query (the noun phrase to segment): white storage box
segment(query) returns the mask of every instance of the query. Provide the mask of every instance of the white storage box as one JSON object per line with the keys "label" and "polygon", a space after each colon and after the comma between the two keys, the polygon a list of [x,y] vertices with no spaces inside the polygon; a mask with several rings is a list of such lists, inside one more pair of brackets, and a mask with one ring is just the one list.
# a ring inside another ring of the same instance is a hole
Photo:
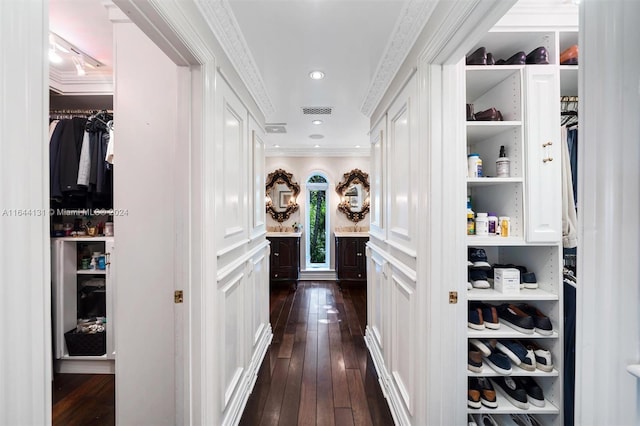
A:
{"label": "white storage box", "polygon": [[520,271],[515,268],[495,268],[494,271],[494,289],[502,293],[509,294],[518,294],[520,291]]}

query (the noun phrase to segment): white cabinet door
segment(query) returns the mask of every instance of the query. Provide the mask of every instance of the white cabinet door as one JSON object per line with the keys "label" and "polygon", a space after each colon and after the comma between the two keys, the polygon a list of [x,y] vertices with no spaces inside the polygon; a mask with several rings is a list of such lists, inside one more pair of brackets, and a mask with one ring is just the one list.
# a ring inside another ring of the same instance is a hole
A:
{"label": "white cabinet door", "polygon": [[106,316],[107,320],[106,335],[106,353],[108,359],[116,359],[115,336],[115,324],[116,324],[114,312],[115,312],[114,305],[116,289],[115,282],[115,274],[113,261],[114,257],[114,240],[107,240],[105,243],[105,248],[104,252],[107,260],[105,281],[106,291]]}
{"label": "white cabinet door", "polygon": [[543,65],[525,67],[525,103],[526,115],[525,119],[526,149],[526,186],[527,190],[526,211],[526,239],[530,242],[556,242],[561,240],[562,234],[561,199],[561,181],[559,87],[558,69],[554,66]]}

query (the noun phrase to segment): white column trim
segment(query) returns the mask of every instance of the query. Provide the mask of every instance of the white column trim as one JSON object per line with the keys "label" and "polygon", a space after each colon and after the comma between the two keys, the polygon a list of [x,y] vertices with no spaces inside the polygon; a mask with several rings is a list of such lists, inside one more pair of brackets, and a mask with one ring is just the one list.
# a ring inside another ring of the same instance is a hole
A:
{"label": "white column trim", "polygon": [[44,62],[48,45],[48,2],[2,1],[0,5],[0,81],[3,102],[0,103],[0,229],[0,337],[2,344],[0,358],[0,424],[17,425],[51,424],[52,395],[51,300],[51,269],[49,235],[48,83],[48,63]]}
{"label": "white column trim", "polygon": [[638,167],[640,156],[638,117],[640,113],[640,56],[628,54],[640,38],[640,29],[636,19],[640,14],[640,3],[626,0],[580,2],[579,130],[578,201],[579,235],[577,268],[576,367],[576,425],[600,425],[605,424],[628,425],[640,423],[638,380],[627,372],[627,365],[640,361],[640,279],[637,260],[640,256],[638,213],[640,206],[640,173]]}

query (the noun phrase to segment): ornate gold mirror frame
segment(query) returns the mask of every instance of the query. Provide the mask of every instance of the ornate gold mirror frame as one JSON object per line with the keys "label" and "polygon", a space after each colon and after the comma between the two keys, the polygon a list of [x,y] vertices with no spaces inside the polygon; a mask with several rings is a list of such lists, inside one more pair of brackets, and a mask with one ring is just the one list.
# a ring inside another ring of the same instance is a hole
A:
{"label": "ornate gold mirror frame", "polygon": [[[290,218],[291,214],[298,210],[299,206],[296,201],[301,188],[293,179],[293,175],[282,169],[278,169],[268,175],[266,181],[266,212],[270,214],[275,221],[282,222]],[[287,189],[286,191],[280,189],[282,185],[286,185]]]}
{"label": "ornate gold mirror frame", "polygon": [[[352,221],[357,223],[363,220],[370,209],[369,200],[370,185],[368,179],[368,174],[358,169],[354,169],[343,175],[343,181],[336,186],[336,192],[341,196],[341,201],[338,205],[338,210],[342,212]],[[361,201],[355,203],[354,204],[354,198]]]}

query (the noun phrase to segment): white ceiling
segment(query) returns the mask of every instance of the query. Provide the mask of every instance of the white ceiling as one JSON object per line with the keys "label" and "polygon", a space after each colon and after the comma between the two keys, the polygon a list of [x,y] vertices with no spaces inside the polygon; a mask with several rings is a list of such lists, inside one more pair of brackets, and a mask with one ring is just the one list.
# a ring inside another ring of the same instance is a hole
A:
{"label": "white ceiling", "polygon": [[[267,123],[286,123],[286,134],[268,134],[267,143],[271,155],[304,150],[315,152],[343,151],[368,152],[369,110],[362,104],[367,100],[371,104],[371,87],[376,79],[380,80],[381,69],[385,68],[388,74],[390,52],[401,52],[393,58],[398,67],[407,49],[407,40],[412,42],[424,23],[410,22],[422,17],[409,8],[410,0],[225,0],[220,3],[232,14],[233,30],[240,33],[246,44],[250,62],[255,65],[262,87],[249,87],[261,100],[257,105],[269,104],[269,108],[263,108]],[[50,0],[50,29],[105,65],[103,71],[111,72],[112,58],[112,25],[108,19],[104,0]],[[334,108],[330,116],[303,115],[301,107],[328,106]],[[311,70],[321,70],[327,75],[323,80],[313,81],[307,76]],[[311,122],[315,118],[323,119],[323,124],[314,126]],[[323,135],[322,139],[309,138],[311,134]],[[412,28],[407,36],[407,20]],[[57,70],[72,73],[72,68]]]}

